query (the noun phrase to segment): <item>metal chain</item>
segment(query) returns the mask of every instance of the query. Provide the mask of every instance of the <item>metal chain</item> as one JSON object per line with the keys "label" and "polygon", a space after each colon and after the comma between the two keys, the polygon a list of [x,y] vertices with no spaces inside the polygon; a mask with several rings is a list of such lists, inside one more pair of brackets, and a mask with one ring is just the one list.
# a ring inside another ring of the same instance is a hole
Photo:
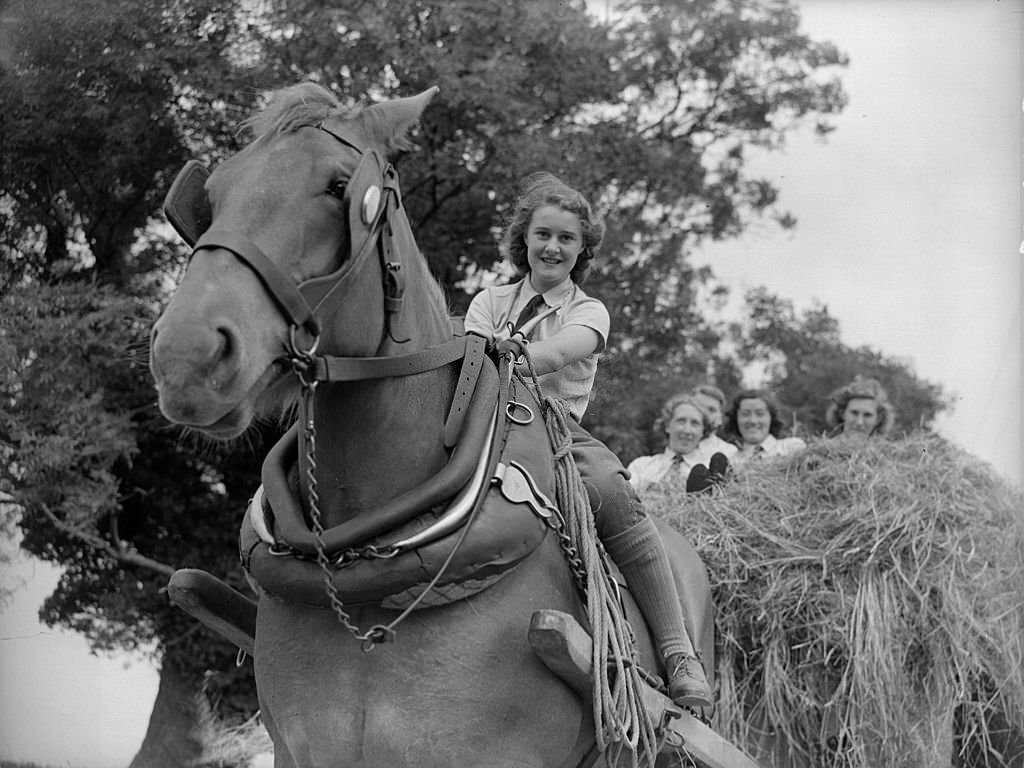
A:
{"label": "metal chain", "polygon": [[[586,567],[578,549],[573,541],[562,513],[557,511],[557,520],[552,520],[556,515],[542,519],[558,536],[559,544],[576,582],[578,589],[582,595],[587,596],[587,580]],[[535,389],[534,394],[537,401],[543,410],[548,407],[544,400],[540,384],[529,351],[524,349],[523,358]],[[526,379],[516,370],[516,374],[526,386]]]}
{"label": "metal chain", "polygon": [[563,516],[559,510],[547,517],[539,516],[542,521],[552,530],[556,533],[560,547],[573,575],[579,590],[585,596],[587,592],[587,580],[586,569],[581,556],[569,533]]}
{"label": "metal chain", "polygon": [[303,380],[303,387],[306,445],[308,502],[311,521],[311,527],[315,537],[317,561],[321,570],[326,591],[332,609],[338,620],[353,637],[362,643],[362,649],[367,652],[373,649],[377,643],[386,641],[394,632],[378,624],[365,632],[352,622],[350,614],[346,611],[338,589],[334,583],[331,566],[322,537],[324,530],[322,523],[316,473],[317,465],[316,452],[315,401],[317,380]]}

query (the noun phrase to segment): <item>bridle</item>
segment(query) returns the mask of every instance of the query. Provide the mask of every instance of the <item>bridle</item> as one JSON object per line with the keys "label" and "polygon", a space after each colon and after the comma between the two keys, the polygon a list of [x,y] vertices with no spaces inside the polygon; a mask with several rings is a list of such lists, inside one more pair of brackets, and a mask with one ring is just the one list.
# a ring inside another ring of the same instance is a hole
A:
{"label": "bridle", "polygon": [[[242,233],[214,226],[202,234],[194,244],[192,259],[204,250],[223,249],[233,254],[258,276],[289,324],[285,356],[304,385],[309,381],[310,372],[316,368],[316,354],[323,324],[333,313],[344,294],[344,286],[363,269],[366,262],[375,251],[378,255],[383,281],[385,324],[384,335],[401,344],[409,339],[395,339],[393,332],[395,318],[401,310],[405,287],[405,279],[401,261],[393,242],[392,218],[397,215],[401,205],[397,172],[376,150],[363,148],[354,140],[320,123],[305,126],[325,132],[339,142],[360,154],[360,162],[346,185],[344,207],[348,217],[351,258],[347,259],[331,274],[308,279],[297,284],[266,256],[262,249]],[[301,331],[310,339],[304,346],[298,342]]]}

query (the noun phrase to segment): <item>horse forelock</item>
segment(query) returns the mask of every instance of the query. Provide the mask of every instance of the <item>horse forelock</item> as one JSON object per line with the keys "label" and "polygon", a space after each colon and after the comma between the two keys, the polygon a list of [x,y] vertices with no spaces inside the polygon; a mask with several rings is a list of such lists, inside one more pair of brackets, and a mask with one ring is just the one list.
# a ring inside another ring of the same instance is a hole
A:
{"label": "horse forelock", "polygon": [[315,125],[333,118],[354,124],[359,134],[389,157],[396,152],[410,150],[414,146],[407,134],[407,129],[393,125],[386,114],[378,110],[364,108],[360,106],[344,107],[329,90],[315,83],[307,82],[274,91],[266,106],[243,122],[242,128],[250,131],[255,139],[265,138],[292,133],[303,127]]}
{"label": "horse forelock", "polygon": [[266,106],[245,121],[243,127],[250,130],[255,138],[259,138],[292,133],[303,127],[317,124],[331,117],[351,119],[360,113],[360,107],[345,109],[331,92],[318,84],[307,82],[274,91]]}

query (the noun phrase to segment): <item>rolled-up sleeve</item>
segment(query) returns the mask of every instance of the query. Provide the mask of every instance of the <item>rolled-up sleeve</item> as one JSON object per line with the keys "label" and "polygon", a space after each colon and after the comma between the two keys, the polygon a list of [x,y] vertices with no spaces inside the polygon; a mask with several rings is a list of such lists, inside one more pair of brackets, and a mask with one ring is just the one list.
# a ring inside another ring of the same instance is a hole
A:
{"label": "rolled-up sleeve", "polygon": [[573,325],[580,325],[594,330],[600,336],[600,343],[595,352],[602,352],[606,346],[610,331],[610,316],[604,304],[600,301],[590,297],[584,296],[577,299],[571,299],[563,308],[564,313],[561,322],[562,327]]}
{"label": "rolled-up sleeve", "polygon": [[495,322],[493,318],[493,312],[492,291],[482,290],[472,300],[465,315],[464,328],[467,333],[472,332],[491,340],[493,340],[495,331]]}

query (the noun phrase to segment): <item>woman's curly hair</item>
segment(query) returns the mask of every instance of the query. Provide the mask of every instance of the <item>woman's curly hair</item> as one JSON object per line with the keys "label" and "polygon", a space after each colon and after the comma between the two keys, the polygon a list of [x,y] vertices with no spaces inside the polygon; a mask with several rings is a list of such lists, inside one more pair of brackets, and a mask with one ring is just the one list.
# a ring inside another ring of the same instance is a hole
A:
{"label": "woman's curly hair", "polygon": [[886,435],[892,427],[895,420],[895,410],[889,401],[887,392],[876,379],[857,376],[853,381],[833,391],[829,397],[830,402],[825,415],[831,434],[838,434],[843,431],[844,413],[851,400],[858,399],[871,399],[877,404],[878,422],[871,434]]}
{"label": "woman's curly hair", "polygon": [[676,409],[681,405],[685,404],[693,406],[701,415],[703,427],[701,439],[707,438],[713,431],[709,416],[697,400],[694,394],[687,392],[676,394],[668,398],[664,403],[659,414],[654,423],[653,428],[657,434],[662,435],[667,434],[667,427],[674,417]]}
{"label": "woman's curly hair", "polygon": [[603,220],[595,214],[590,204],[582,194],[549,172],[538,172],[523,178],[522,191],[515,204],[500,245],[501,252],[522,275],[530,271],[525,238],[533,214],[536,209],[546,205],[553,205],[577,215],[580,221],[583,248],[570,275],[574,283],[582,285],[589,270],[591,262],[596,255],[604,238],[605,226]]}
{"label": "woman's curly hair", "polygon": [[743,441],[738,422],[738,414],[742,401],[752,399],[758,399],[764,401],[770,416],[769,434],[777,438],[783,435],[785,427],[777,401],[767,389],[754,388],[743,390],[734,395],[726,412],[724,418],[722,430],[726,438],[738,445],[742,445]]}

